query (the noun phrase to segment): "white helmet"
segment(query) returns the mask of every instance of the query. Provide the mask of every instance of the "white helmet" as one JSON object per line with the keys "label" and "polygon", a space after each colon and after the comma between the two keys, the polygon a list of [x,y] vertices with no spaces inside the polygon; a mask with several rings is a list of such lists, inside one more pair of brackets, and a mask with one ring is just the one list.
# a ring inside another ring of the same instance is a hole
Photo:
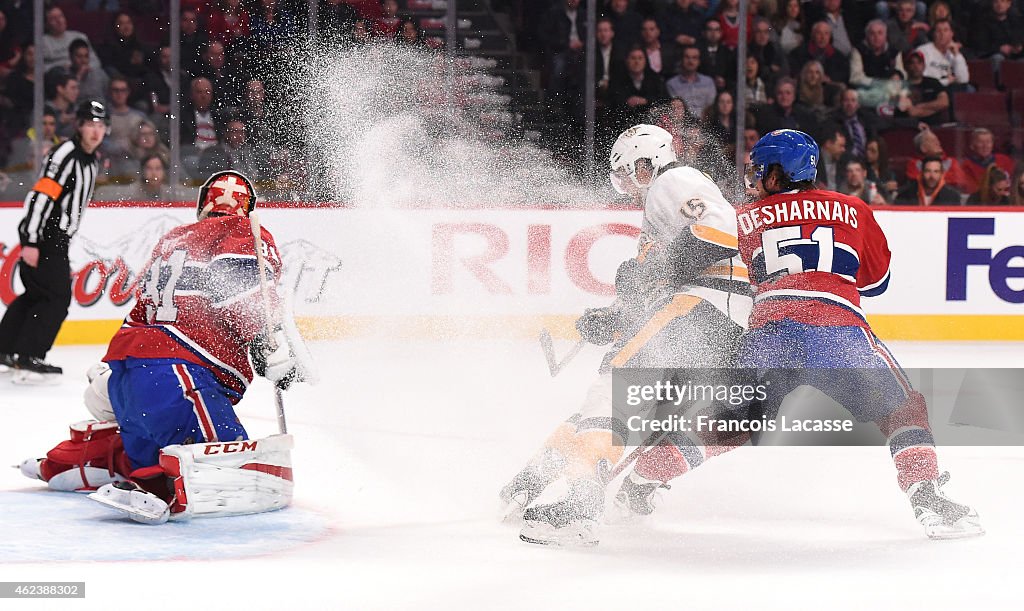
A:
{"label": "white helmet", "polygon": [[629,179],[638,188],[644,189],[645,185],[639,184],[636,179],[636,161],[640,159],[649,159],[655,173],[664,166],[676,161],[676,156],[672,146],[673,136],[663,128],[654,125],[640,124],[626,130],[619,135],[611,150],[610,157],[611,172],[609,177],[613,187],[620,193],[624,194],[628,193],[624,180]]}

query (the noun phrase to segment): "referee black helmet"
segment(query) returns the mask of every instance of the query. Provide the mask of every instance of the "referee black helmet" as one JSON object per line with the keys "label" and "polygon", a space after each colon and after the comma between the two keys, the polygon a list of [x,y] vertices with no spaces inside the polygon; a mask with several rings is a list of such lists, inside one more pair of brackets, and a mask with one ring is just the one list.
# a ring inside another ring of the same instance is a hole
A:
{"label": "referee black helmet", "polygon": [[108,126],[110,125],[110,117],[105,105],[99,101],[93,100],[85,100],[79,106],[76,112],[77,119],[82,122],[89,121],[101,121]]}

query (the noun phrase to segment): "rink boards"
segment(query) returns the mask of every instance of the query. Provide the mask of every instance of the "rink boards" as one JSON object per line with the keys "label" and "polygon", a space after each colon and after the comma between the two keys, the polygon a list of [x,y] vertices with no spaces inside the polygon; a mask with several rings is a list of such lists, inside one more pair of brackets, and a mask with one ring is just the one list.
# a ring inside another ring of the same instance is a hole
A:
{"label": "rink boards", "polygon": [[[298,321],[306,336],[322,339],[375,334],[403,337],[526,337],[546,326],[561,337],[573,337],[572,322],[583,308],[605,305],[612,300],[612,283],[618,262],[634,254],[642,214],[633,208],[570,209],[556,208],[370,210],[333,206],[270,204],[259,211],[263,223],[275,236],[285,263],[284,285],[292,296]],[[913,210],[885,208],[876,212],[893,252],[892,279],[887,294],[861,302],[880,336],[887,339],[930,340],[1024,340],[1024,214],[990,209],[943,208]],[[102,343],[108,340],[130,307],[137,274],[158,238],[171,227],[194,219],[194,203],[132,205],[96,203],[87,212],[71,250],[74,298],[69,317],[58,339],[58,343]],[[0,301],[7,304],[21,289],[16,272],[17,226],[22,214],[19,203],[0,204]]]}

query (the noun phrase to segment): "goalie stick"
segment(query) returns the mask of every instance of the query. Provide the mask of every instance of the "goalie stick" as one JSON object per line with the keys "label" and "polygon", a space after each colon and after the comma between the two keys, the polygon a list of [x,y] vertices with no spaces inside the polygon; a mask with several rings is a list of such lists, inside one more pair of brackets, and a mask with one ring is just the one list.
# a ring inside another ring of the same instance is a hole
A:
{"label": "goalie stick", "polygon": [[[262,300],[265,312],[265,333],[270,350],[276,350],[277,346],[273,337],[273,324],[271,320],[273,312],[270,301],[269,286],[266,273],[260,222],[256,212],[250,212],[249,218],[254,240],[254,245],[256,253]],[[284,409],[283,398],[283,391],[275,385],[275,406],[279,431],[282,435],[287,433],[287,426]]]}
{"label": "goalie stick", "polygon": [[293,293],[289,290],[285,290],[281,296],[283,308],[281,322],[284,333],[294,357],[297,366],[301,374],[302,381],[311,385],[319,384],[319,371],[312,356],[301,335],[295,322],[293,300]]}

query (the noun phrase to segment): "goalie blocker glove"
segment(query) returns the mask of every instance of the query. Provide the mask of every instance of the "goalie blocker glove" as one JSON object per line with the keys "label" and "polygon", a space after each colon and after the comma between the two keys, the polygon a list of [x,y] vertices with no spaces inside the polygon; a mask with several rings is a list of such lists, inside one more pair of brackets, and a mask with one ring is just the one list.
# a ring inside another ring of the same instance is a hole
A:
{"label": "goalie blocker glove", "polygon": [[302,380],[297,361],[283,329],[278,326],[269,341],[264,334],[258,335],[250,345],[250,354],[252,358],[253,368],[257,374],[269,380],[282,390],[286,390],[294,383]]}

